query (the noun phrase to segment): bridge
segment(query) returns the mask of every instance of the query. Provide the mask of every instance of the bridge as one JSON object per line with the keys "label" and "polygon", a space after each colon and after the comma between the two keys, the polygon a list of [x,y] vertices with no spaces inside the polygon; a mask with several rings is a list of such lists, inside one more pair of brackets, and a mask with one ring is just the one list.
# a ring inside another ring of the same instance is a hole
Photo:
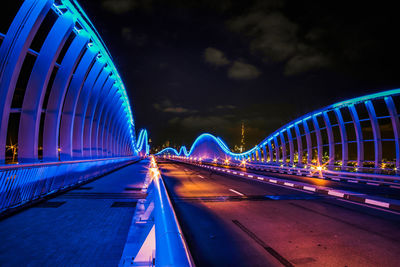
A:
{"label": "bridge", "polygon": [[144,129],[137,132],[127,91],[110,53],[101,37],[81,6],[74,0],[26,0],[21,4],[16,4],[6,32],[0,34],[0,209],[0,266],[301,266],[397,266],[400,249],[400,124],[399,119],[400,89],[389,90],[336,103],[302,116],[278,129],[248,151],[233,153],[222,138],[206,133],[199,136],[189,148],[166,148],[155,155],[149,155],[148,132]]}

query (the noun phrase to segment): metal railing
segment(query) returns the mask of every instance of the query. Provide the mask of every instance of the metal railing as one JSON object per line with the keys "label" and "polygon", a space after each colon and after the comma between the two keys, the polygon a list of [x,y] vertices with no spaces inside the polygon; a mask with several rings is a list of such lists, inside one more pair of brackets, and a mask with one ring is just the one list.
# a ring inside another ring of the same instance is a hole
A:
{"label": "metal railing", "polygon": [[104,174],[140,158],[138,157],[121,157],[119,158],[114,158],[91,160],[86,160],[59,162],[54,162],[27,164],[17,164],[0,166],[0,214],[11,208],[23,205],[48,195],[89,180]]}
{"label": "metal railing", "polygon": [[153,173],[154,193],[155,223],[156,245],[156,266],[195,266],[192,259],[188,248],[185,241],[170,199],[163,180],[156,166],[154,158],[152,158],[152,167],[156,169]]}

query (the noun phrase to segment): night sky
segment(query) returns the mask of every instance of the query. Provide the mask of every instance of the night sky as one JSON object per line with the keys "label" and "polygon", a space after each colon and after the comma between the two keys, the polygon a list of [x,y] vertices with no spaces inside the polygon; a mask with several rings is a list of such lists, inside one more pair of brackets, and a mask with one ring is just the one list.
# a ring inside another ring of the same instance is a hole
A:
{"label": "night sky", "polygon": [[81,0],[80,3],[86,11],[108,47],[127,88],[133,109],[137,132],[141,128],[147,128],[154,148],[160,146],[169,139],[171,146],[190,145],[200,133],[209,132],[223,138],[231,148],[240,142],[240,127],[242,120],[246,128],[246,149],[251,148],[276,129],[299,116],[335,102],[362,95],[400,87],[399,67],[400,55],[398,9],[393,5],[363,2],[361,6],[355,3],[334,1],[268,1],[198,0],[178,1],[124,0]]}

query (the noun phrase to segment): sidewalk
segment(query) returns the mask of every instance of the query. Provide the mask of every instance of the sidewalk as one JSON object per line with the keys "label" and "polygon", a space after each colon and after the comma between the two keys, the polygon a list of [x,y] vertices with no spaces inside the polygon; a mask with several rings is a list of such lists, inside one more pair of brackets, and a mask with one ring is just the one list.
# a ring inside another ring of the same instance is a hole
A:
{"label": "sidewalk", "polygon": [[117,266],[120,260],[134,212],[137,200],[146,197],[141,191],[147,172],[148,160],[142,160],[80,187],[0,221],[0,266]]}

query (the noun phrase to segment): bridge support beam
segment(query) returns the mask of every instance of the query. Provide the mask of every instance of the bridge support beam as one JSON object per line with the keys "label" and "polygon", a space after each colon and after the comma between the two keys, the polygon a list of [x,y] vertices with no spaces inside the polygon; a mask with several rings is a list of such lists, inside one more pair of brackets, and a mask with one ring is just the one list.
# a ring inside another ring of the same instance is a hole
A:
{"label": "bridge support beam", "polygon": [[394,133],[395,148],[396,156],[396,168],[398,172],[400,169],[400,124],[398,114],[396,110],[396,107],[392,98],[392,97],[389,96],[384,98],[386,104],[388,109],[391,120]]}
{"label": "bridge support beam", "polygon": [[310,165],[312,164],[312,156],[313,152],[312,149],[312,145],[310,133],[308,125],[306,120],[303,120],[303,125],[305,132],[307,147],[307,164]]}
{"label": "bridge support beam", "polygon": [[303,165],[303,152],[302,139],[299,128],[298,124],[300,123],[295,123],[294,128],[295,126],[295,131],[297,143],[298,149],[298,163],[301,165]]}
{"label": "bridge support beam", "polygon": [[5,157],[7,132],[12,101],[16,85],[22,65],[30,45],[36,33],[45,17],[49,11],[53,2],[50,0],[45,1],[35,0],[27,0],[22,5],[10,26],[0,48],[0,117],[1,121],[0,130],[0,163],[4,163]]}
{"label": "bridge support beam", "polygon": [[322,140],[321,136],[320,127],[316,115],[315,115],[313,116],[312,117],[313,123],[315,131],[317,143],[317,164],[320,165],[323,163],[322,159],[323,155],[323,151]]}
{"label": "bridge support beam", "polygon": [[81,159],[83,156],[83,138],[84,122],[88,103],[91,92],[95,84],[105,65],[105,62],[97,59],[89,73],[80,93],[76,108],[73,130],[73,146],[72,155],[74,159]]}
{"label": "bridge support beam", "polygon": [[74,39],[63,59],[52,86],[46,110],[44,125],[43,142],[43,161],[57,161],[59,158],[58,144],[59,140],[59,132],[62,109],[68,85],[72,78],[73,72],[77,65],[86,48],[89,38],[86,32],[81,31]]}
{"label": "bridge support beam", "polygon": [[83,148],[83,158],[91,158],[91,132],[93,123],[93,119],[95,115],[96,107],[98,103],[99,99],[103,93],[104,90],[108,90],[109,88],[114,82],[110,77],[110,72],[105,67],[96,82],[90,95],[85,117],[84,121],[83,134],[82,142]]}
{"label": "bridge support beam", "polygon": [[339,108],[335,108],[334,110],[338,123],[340,133],[341,137],[342,151],[342,169],[346,169],[346,168],[348,161],[348,146],[347,135],[346,130],[341,112]]}
{"label": "bridge support beam", "polygon": [[363,167],[364,157],[364,152],[363,137],[360,123],[358,115],[355,107],[353,104],[348,106],[352,118],[355,131],[356,135],[357,149],[357,166],[359,167]]}
{"label": "bridge support beam", "polygon": [[19,162],[34,162],[38,160],[38,149],[39,135],[40,119],[42,112],[42,106],[47,87],[54,65],[61,50],[70,33],[71,33],[74,25],[74,21],[70,13],[67,13],[58,18],[56,22],[50,31],[43,44],[33,67],[26,89],[23,101],[20,120],[18,138],[18,156]]}
{"label": "bridge support beam", "polygon": [[323,117],[325,124],[327,133],[329,149],[329,156],[328,169],[332,169],[334,165],[335,159],[335,142],[331,124],[329,117],[326,111],[324,112],[323,113]]}
{"label": "bridge support beam", "polygon": [[98,49],[93,46],[86,50],[80,62],[77,67],[69,86],[65,99],[61,120],[60,127],[60,147],[61,151],[60,156],[61,160],[71,160],[73,155],[73,144],[74,122],[78,100],[80,93],[93,65],[96,61],[96,57],[98,53]]}
{"label": "bridge support beam", "polygon": [[366,107],[368,112],[372,127],[374,141],[375,161],[375,168],[379,170],[382,160],[382,148],[381,135],[379,126],[374,107],[371,101],[369,100],[365,102]]}

